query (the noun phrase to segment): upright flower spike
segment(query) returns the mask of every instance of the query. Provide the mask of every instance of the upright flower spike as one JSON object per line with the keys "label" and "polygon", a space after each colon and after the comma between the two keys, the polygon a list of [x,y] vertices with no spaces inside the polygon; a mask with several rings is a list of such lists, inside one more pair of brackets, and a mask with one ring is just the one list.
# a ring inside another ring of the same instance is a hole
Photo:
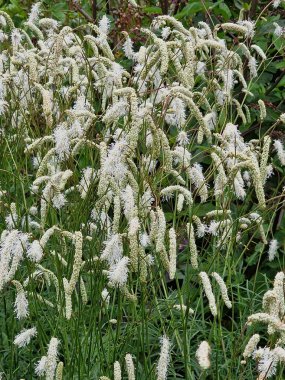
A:
{"label": "upright flower spike", "polygon": [[38,2],[32,5],[28,20],[28,22],[35,24],[37,23],[40,14],[40,10],[41,4],[42,3]]}
{"label": "upright flower spike", "polygon": [[57,70],[56,69],[57,66],[62,53],[62,50],[64,46],[64,42],[65,36],[66,36],[70,33],[72,33],[72,29],[68,26],[64,26],[56,37],[55,44],[54,42],[53,49],[51,59],[51,67],[50,73],[52,77],[53,78]]}
{"label": "upright flower spike", "polygon": [[232,101],[236,106],[237,115],[241,118],[243,124],[246,124],[247,122],[247,120],[242,108],[241,104],[236,99],[232,99]]}
{"label": "upright flower spike", "polygon": [[276,239],[272,239],[269,244],[268,255],[268,259],[269,261],[273,261],[277,253],[278,247],[279,245],[277,240]]}
{"label": "upright flower spike", "polygon": [[267,347],[263,347],[265,348],[256,349],[258,350],[254,351],[253,357],[258,360],[258,369],[259,375],[258,380],[264,380],[273,376],[276,372],[278,361],[279,361],[277,355],[275,354],[275,350],[271,350]]}
{"label": "upright flower spike", "polygon": [[266,108],[265,104],[263,100],[259,99],[258,102],[258,103],[260,110],[260,118],[262,122],[266,117]]}
{"label": "upright flower spike", "polygon": [[159,252],[163,251],[165,249],[164,244],[165,235],[166,227],[166,222],[165,217],[163,212],[159,207],[157,210],[158,223],[157,227],[156,246],[156,251]]}
{"label": "upright flower spike", "polygon": [[117,360],[114,364],[114,380],[120,380],[122,379],[121,368],[120,364]]}
{"label": "upright flower spike", "polygon": [[196,352],[196,357],[200,366],[203,370],[209,369],[211,364],[210,361],[210,357],[211,349],[208,342],[206,341],[202,341],[204,342],[201,342]]}
{"label": "upright flower spike", "polygon": [[177,212],[180,213],[182,211],[185,198],[183,194],[179,194],[178,196],[177,207]]}
{"label": "upright flower spike", "polygon": [[199,275],[200,279],[201,279],[204,291],[209,302],[210,311],[214,317],[217,316],[217,309],[214,295],[213,293],[211,284],[208,276],[206,272],[200,272]]}
{"label": "upright flower spike", "polygon": [[55,142],[55,150],[60,160],[62,160],[69,155],[70,151],[70,140],[67,128],[62,124],[61,124],[54,130],[53,134]]}
{"label": "upright flower spike", "polygon": [[74,258],[73,269],[70,280],[69,282],[65,277],[63,280],[64,289],[65,293],[66,309],[66,318],[69,319],[71,318],[72,306],[71,296],[75,288],[77,282],[79,278],[79,275],[82,264],[82,249],[83,239],[82,234],[80,231],[76,231],[74,235],[76,236],[74,237],[75,243],[75,253]]}
{"label": "upright flower spike", "polygon": [[263,220],[261,216],[257,213],[252,213],[248,216],[250,216],[250,219],[254,220],[256,223],[258,227],[260,235],[261,235],[261,239],[263,243],[263,244],[267,244],[267,241],[263,225]]}
{"label": "upright flower spike", "polygon": [[207,200],[208,196],[208,190],[207,186],[202,170],[202,166],[199,164],[195,163],[190,169],[189,167],[189,172],[191,180],[197,189],[197,191],[201,199],[202,204],[203,203]]}
{"label": "upright flower spike", "polygon": [[284,147],[281,141],[279,140],[274,140],[274,142],[273,144],[275,149],[277,153],[278,158],[280,162],[284,167],[285,165],[285,152]]}
{"label": "upright flower spike", "polygon": [[82,262],[82,251],[83,239],[82,234],[80,231],[76,231],[75,234],[75,251],[73,269],[71,277],[69,283],[69,291],[71,294],[75,287],[77,281],[79,277],[79,273],[81,268]]}
{"label": "upright flower spike", "polygon": [[27,252],[27,256],[31,261],[38,262],[40,261],[43,255],[43,250],[38,240],[34,240],[29,247]]}
{"label": "upright flower spike", "polygon": [[278,272],[275,277],[274,280],[274,291],[276,294],[278,298],[279,308],[279,315],[282,316],[285,314],[285,310],[284,287],[285,276],[284,272]]}
{"label": "upright flower spike", "polygon": [[[208,129],[207,125],[199,108],[195,103],[192,98],[186,95],[181,91],[180,87],[174,87],[172,90],[173,96],[175,96],[185,101],[185,102],[188,106],[195,117],[196,118],[203,133],[201,137],[203,138],[204,133],[207,139],[210,143],[212,139],[212,135],[210,130]],[[200,137],[198,143],[198,144],[202,143],[202,139]]]}
{"label": "upright flower spike", "polygon": [[56,371],[55,380],[62,380],[63,378],[63,372],[64,366],[63,362],[59,362],[57,366]]}
{"label": "upright flower spike", "polygon": [[100,257],[100,260],[107,260],[110,265],[115,263],[119,261],[122,257],[123,253],[122,236],[119,234],[115,234],[110,236],[108,240],[105,243],[104,241],[105,247]]}
{"label": "upright flower spike", "polygon": [[266,203],[264,189],[263,187],[261,175],[259,167],[256,161],[252,155],[251,155],[252,160],[247,160],[239,163],[234,166],[233,169],[232,173],[236,173],[239,169],[244,168],[249,168],[251,172],[256,194],[259,204],[260,208],[264,209],[266,207]]}
{"label": "upright flower spike", "polygon": [[171,280],[174,279],[176,271],[176,260],[177,254],[176,237],[176,233],[173,227],[169,231],[169,277]]}
{"label": "upright flower spike", "polygon": [[129,59],[134,59],[134,55],[135,55],[133,48],[133,42],[130,38],[126,32],[122,32],[126,38],[125,43],[124,41],[123,47],[122,47],[126,57]]}
{"label": "upright flower spike", "polygon": [[39,90],[42,96],[43,102],[43,111],[46,119],[47,127],[50,128],[51,128],[53,123],[52,110],[52,102],[50,94],[50,92],[44,88],[41,84],[37,83],[35,83],[35,87]]}
{"label": "upright flower spike", "polygon": [[232,306],[232,304],[230,300],[229,301],[228,293],[226,285],[224,281],[218,273],[214,272],[213,271],[212,275],[215,279],[219,285],[221,292],[222,298],[225,303],[225,305],[229,308],[233,307]]}
{"label": "upright flower spike", "polygon": [[65,316],[68,321],[71,317],[72,313],[72,303],[71,294],[69,291],[69,284],[67,279],[65,278],[63,278],[63,282],[65,297]]}
{"label": "upright flower spike", "polygon": [[114,215],[113,219],[112,228],[113,232],[116,233],[118,232],[120,220],[121,214],[121,203],[120,198],[119,196],[115,196],[114,199]]}
{"label": "upright flower spike", "polygon": [[132,356],[131,354],[126,354],[125,359],[127,371],[128,376],[128,380],[135,380],[135,369],[133,361]]}
{"label": "upright flower spike", "polygon": [[218,172],[218,174],[215,178],[214,183],[214,192],[215,196],[219,196],[223,193],[228,180],[222,161],[219,156],[215,153],[214,152],[210,154],[215,168]]}
{"label": "upright flower spike", "polygon": [[49,344],[48,348],[46,366],[46,379],[49,380],[53,380],[57,365],[58,351],[59,340],[56,338],[52,337]]}
{"label": "upright flower spike", "polygon": [[140,226],[140,225],[138,217],[135,217],[130,220],[129,225],[129,230],[128,234],[129,238],[130,254],[130,262],[132,270],[136,272],[138,270],[139,256],[139,252],[138,233]]}
{"label": "upright flower spike", "polygon": [[259,343],[260,339],[260,335],[258,334],[254,334],[250,339],[247,344],[244,350],[243,355],[244,359],[246,359],[251,356],[256,348],[258,343]]}
{"label": "upright flower spike", "polygon": [[161,149],[163,153],[163,167],[166,172],[170,172],[173,170],[172,167],[172,157],[168,139],[164,132],[160,129],[157,130],[160,141]]}
{"label": "upright flower spike", "polygon": [[14,342],[15,345],[21,348],[29,344],[32,338],[36,336],[37,335],[37,331],[35,327],[34,327],[30,329],[24,329],[15,337]]}
{"label": "upright flower spike", "polygon": [[58,358],[58,349],[59,343],[60,343],[58,339],[54,337],[52,337],[49,343],[48,347],[48,351],[46,356],[43,356],[37,364],[35,370],[36,374],[40,376],[45,375],[46,380],[54,380],[54,376],[56,375],[57,364]]}
{"label": "upright flower spike", "polygon": [[85,284],[82,278],[80,278],[80,290],[81,298],[83,305],[86,305],[88,302],[88,297],[86,289]]}
{"label": "upright flower spike", "polygon": [[14,306],[17,318],[19,319],[23,319],[27,317],[29,314],[28,305],[28,301],[26,297],[26,294],[23,287],[21,283],[15,280],[12,281],[13,284],[16,288],[17,293],[15,302],[15,306]]}
{"label": "upright flower spike", "polygon": [[153,33],[149,30],[144,28],[142,31],[143,32],[149,36],[154,42],[155,45],[157,45],[159,51],[160,59],[160,72],[162,76],[166,74],[168,69],[169,61],[169,57],[166,42],[159,38]]}
{"label": "upright flower spike", "polygon": [[37,363],[35,367],[35,372],[37,376],[43,376],[45,374],[45,370],[47,359],[46,355],[45,357],[44,355]]}
{"label": "upright flower spike", "polygon": [[[277,295],[275,291],[273,290],[268,290],[264,295],[263,297],[262,304],[263,311],[269,314],[269,315],[278,319],[279,317],[279,300]],[[274,324],[269,323],[268,326],[268,334],[270,335],[274,334],[276,330],[276,326],[272,325]]]}
{"label": "upright flower spike", "polygon": [[99,22],[99,31],[104,34],[107,35],[109,32],[110,25],[110,21],[106,15],[103,15]]}
{"label": "upright flower spike", "polygon": [[200,238],[204,236],[206,231],[206,227],[201,221],[199,217],[195,215],[192,216],[193,221],[196,226],[197,229],[196,234],[198,238]]}
{"label": "upright flower spike", "polygon": [[5,285],[14,278],[19,265],[23,258],[24,248],[26,248],[28,235],[21,232],[15,229],[10,230],[4,230],[1,237],[0,252],[0,266],[1,270],[0,275],[0,290],[2,290]]}
{"label": "upright flower spike", "polygon": [[271,139],[269,136],[265,136],[264,138],[264,142],[262,152],[260,166],[260,170],[261,178],[263,185],[265,184],[267,177],[267,166],[269,154],[270,147],[271,143]]}
{"label": "upright flower spike", "polygon": [[110,282],[112,286],[117,286],[122,287],[126,284],[128,276],[128,271],[129,273],[128,266],[130,260],[128,257],[124,256],[121,260],[111,266],[109,271],[108,272],[108,277]]}
{"label": "upright flower spike", "polygon": [[114,90],[114,95],[117,96],[123,96],[127,97],[130,103],[130,111],[132,119],[131,127],[127,136],[127,139],[129,151],[131,155],[133,155],[137,145],[138,135],[139,131],[140,123],[138,116],[138,100],[136,92],[133,88],[129,87],[124,87],[126,88]]}
{"label": "upright flower spike", "polygon": [[157,366],[157,380],[166,380],[167,378],[167,374],[170,358],[170,342],[168,337],[164,335],[161,339],[161,348],[160,355]]}
{"label": "upright flower spike", "polygon": [[187,232],[189,240],[190,259],[191,265],[192,265],[194,269],[198,269],[198,252],[195,239],[194,229],[192,224],[191,223],[187,223]]}

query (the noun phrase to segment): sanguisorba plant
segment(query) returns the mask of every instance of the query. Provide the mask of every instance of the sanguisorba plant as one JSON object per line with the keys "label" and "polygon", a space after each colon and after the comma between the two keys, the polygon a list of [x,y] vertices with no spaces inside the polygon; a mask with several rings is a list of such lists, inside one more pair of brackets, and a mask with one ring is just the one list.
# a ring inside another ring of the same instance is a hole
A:
{"label": "sanguisorba plant", "polygon": [[[270,237],[274,214],[283,198],[282,181],[274,194],[267,194],[266,185],[269,177],[274,175],[274,162],[285,166],[285,152],[281,140],[272,141],[270,133],[285,122],[284,114],[258,139],[245,140],[240,131],[242,126],[251,125],[251,87],[271,58],[254,42],[255,22],[242,18],[236,23],[224,23],[211,28],[204,22],[187,28],[170,16],[158,16],[150,27],[141,31],[146,37],[146,44],[135,49],[129,36],[124,34],[123,52],[133,64],[128,72],[115,58],[108,40],[110,22],[104,15],[98,25],[88,24],[73,30],[68,26],[61,28],[55,20],[39,17],[40,5],[36,3],[22,29],[17,29],[8,14],[0,12],[1,35],[0,78],[1,156],[1,210],[3,215],[0,254],[1,323],[1,367],[3,379],[32,379],[42,376],[46,379],[123,379],[134,380],[199,379],[264,379],[273,376],[285,361],[284,272],[278,272],[272,286],[264,279],[267,292],[257,289],[254,279],[249,287],[244,277],[253,248],[258,245],[257,276],[261,258],[268,254],[269,261],[276,260],[279,243]],[[258,129],[266,117],[266,104],[259,99]],[[284,30],[277,24],[275,39],[284,37]],[[258,310],[263,295],[262,312]]]}

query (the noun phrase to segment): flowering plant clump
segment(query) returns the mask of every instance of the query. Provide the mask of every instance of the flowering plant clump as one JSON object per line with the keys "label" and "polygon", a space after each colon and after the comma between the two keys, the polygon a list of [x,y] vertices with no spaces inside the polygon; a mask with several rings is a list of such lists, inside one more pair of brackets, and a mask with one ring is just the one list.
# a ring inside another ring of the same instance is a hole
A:
{"label": "flowering plant clump", "polygon": [[[247,280],[252,262],[258,269],[264,259],[275,270],[282,251],[282,244],[273,235],[276,211],[284,201],[284,191],[279,186],[274,195],[268,191],[268,184],[285,166],[285,152],[282,139],[274,137],[273,131],[283,126],[285,117],[281,110],[274,124],[264,129],[268,112],[265,100],[257,99],[257,110],[251,110],[254,84],[267,61],[267,52],[254,42],[256,22],[245,17],[241,11],[239,21],[218,24],[213,27],[202,21],[196,26],[186,26],[172,16],[157,16],[148,28],[140,28],[146,43],[136,47],[128,33],[123,33],[122,61],[115,58],[109,34],[111,27],[110,19],[104,14],[97,25],[90,23],[74,29],[68,26],[61,27],[54,19],[40,17],[40,4],[36,3],[22,28],[17,28],[8,14],[0,11],[1,39],[0,68],[0,103],[2,160],[0,181],[1,193],[0,287],[3,304],[1,322],[5,324],[1,364],[4,378],[86,379],[122,379],[126,374],[129,380],[212,377],[258,379],[270,378],[285,361],[284,310],[284,272],[276,270],[273,290],[264,291],[264,277],[260,282],[257,274],[252,287]],[[254,117],[260,132],[258,137],[244,133]],[[250,337],[251,324],[268,327]],[[272,29],[276,39],[283,39],[282,32]],[[262,298],[263,313],[257,312]]]}

